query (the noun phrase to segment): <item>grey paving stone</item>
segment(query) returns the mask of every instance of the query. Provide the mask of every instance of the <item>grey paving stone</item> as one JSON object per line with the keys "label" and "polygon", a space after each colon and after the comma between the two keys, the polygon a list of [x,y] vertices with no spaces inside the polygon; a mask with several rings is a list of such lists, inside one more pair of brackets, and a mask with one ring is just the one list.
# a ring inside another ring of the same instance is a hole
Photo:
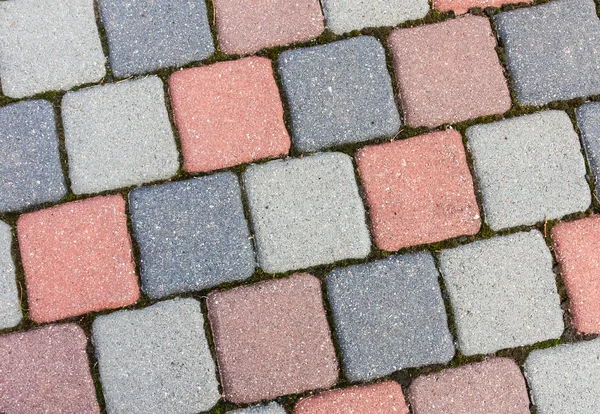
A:
{"label": "grey paving stone", "polygon": [[552,258],[541,233],[537,230],[483,240],[440,252],[440,268],[451,303],[457,328],[459,349],[466,355],[489,354],[502,349],[527,345],[561,336],[564,328],[561,308],[552,267]]}
{"label": "grey paving stone", "polygon": [[595,177],[596,182],[595,186],[596,196],[600,195],[600,107],[600,103],[591,102],[583,105],[576,110],[577,122],[579,128],[581,132],[581,137],[586,156],[592,173]]}
{"label": "grey paving stone", "polygon": [[105,60],[95,19],[93,0],[12,0],[0,2],[0,78],[3,94],[15,98],[20,98],[51,90],[66,90],[81,84],[100,81],[105,75]]}
{"label": "grey paving stone", "polygon": [[98,2],[101,18],[105,28],[109,47],[109,57],[113,73],[119,78],[144,73],[171,66],[181,66],[193,61],[203,60],[215,52],[207,16],[205,0],[186,0],[174,2],[162,1],[134,0],[125,1],[99,0]]}
{"label": "grey paving stone", "polygon": [[433,258],[428,251],[389,258],[370,263],[335,269],[327,278],[327,288],[339,341],[345,374],[352,381],[365,381],[384,376],[401,369],[439,363],[446,363],[452,359],[455,353],[452,336],[449,331],[445,309],[438,283],[438,274]]}
{"label": "grey paving stone", "polygon": [[474,166],[482,196],[485,222],[494,230],[523,225],[531,225],[549,219],[556,219],[568,214],[585,210],[590,206],[591,198],[590,190],[585,178],[586,170],[578,137],[567,114],[561,111],[547,111],[487,124],[474,126],[467,129],[468,146],[474,158]]}
{"label": "grey paving stone", "polygon": [[351,158],[345,154],[332,152],[297,159],[277,160],[264,164],[250,166],[244,175],[244,179],[255,236],[259,266],[267,272],[276,273],[330,263],[345,259],[366,257],[370,252],[371,245],[369,233],[365,221],[365,210],[358,192]]}
{"label": "grey paving stone", "polygon": [[525,374],[531,390],[532,401],[538,414],[595,414],[600,412],[600,353],[600,338],[592,341],[568,344],[546,349],[533,351],[527,359],[524,366]]}
{"label": "grey paving stone", "polygon": [[92,193],[169,178],[175,174],[179,167],[178,154],[166,108],[162,81],[156,75],[145,78],[108,85],[89,88],[65,94],[62,104],[62,112],[72,191],[77,194]]}
{"label": "grey paving stone", "polygon": [[142,290],[151,297],[164,297],[172,294],[205,289],[222,283],[245,279],[251,276],[255,269],[254,251],[243,209],[238,178],[232,173],[221,173],[200,178],[135,189],[129,195],[131,215],[135,237],[139,245],[141,256]]}
{"label": "grey paving stone", "polygon": [[270,404],[264,405],[255,406],[244,409],[235,410],[227,412],[230,414],[286,414],[285,409],[275,402],[271,402]]}
{"label": "grey paving stone", "polygon": [[108,315],[97,317],[93,324],[93,342],[95,347],[102,386],[108,413],[193,413],[209,410],[220,398],[214,362],[209,349],[204,330],[204,321],[199,302],[193,299],[176,299],[159,303],[141,310],[121,311]]}
{"label": "grey paving stone", "polygon": [[368,35],[325,45],[287,51],[279,57],[279,67],[285,92],[289,103],[292,120],[292,138],[295,145],[303,152],[309,152],[332,146],[393,136],[398,132],[401,124],[399,115],[394,99],[391,77],[387,70],[384,50],[378,40]]}
{"label": "grey paving stone", "polygon": [[496,16],[498,32],[504,44],[509,68],[519,103],[526,105],[542,105],[553,101],[598,94],[600,93],[600,22],[596,13],[596,7],[593,0],[555,0],[545,4],[501,13]]}
{"label": "grey paving stone", "polygon": [[22,318],[22,312],[15,277],[15,268],[11,253],[12,239],[11,227],[5,223],[0,221],[0,330],[13,327],[19,324]]}
{"label": "grey paving stone", "polygon": [[60,200],[67,192],[60,161],[54,110],[50,102],[41,100],[19,102],[0,108],[0,152],[2,159],[0,163],[0,211],[15,211],[47,202],[54,202]]}

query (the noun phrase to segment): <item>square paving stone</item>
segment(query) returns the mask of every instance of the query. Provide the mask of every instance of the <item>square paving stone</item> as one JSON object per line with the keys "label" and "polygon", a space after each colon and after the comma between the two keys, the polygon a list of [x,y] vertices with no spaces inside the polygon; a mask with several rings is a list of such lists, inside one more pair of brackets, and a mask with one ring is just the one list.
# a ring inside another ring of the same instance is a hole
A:
{"label": "square paving stone", "polygon": [[351,157],[341,153],[322,153],[300,159],[278,160],[261,165],[250,166],[244,175],[244,182],[247,194],[260,267],[266,272],[277,273],[331,263],[345,259],[366,257],[370,253],[371,245],[368,229],[365,223],[365,213],[356,182]]}
{"label": "square paving stone", "polygon": [[77,194],[100,192],[169,178],[177,173],[179,166],[178,153],[166,108],[162,81],[158,77],[152,76],[136,80],[89,88],[69,93],[62,100],[62,114],[65,133],[65,142],[69,160],[69,171],[72,190]]}
{"label": "square paving stone", "polygon": [[377,39],[368,35],[325,45],[287,51],[279,56],[279,69],[291,112],[293,141],[300,151],[312,152],[328,147],[392,136],[398,132],[401,124],[394,98],[390,74],[388,73],[384,49]]}
{"label": "square paving stone", "polygon": [[40,100],[20,102],[0,108],[0,152],[2,159],[0,166],[0,211],[15,211],[48,202],[57,202],[67,193],[60,161],[54,110],[50,102]]}
{"label": "square paving stone", "polygon": [[494,230],[524,225],[531,225],[549,219],[556,219],[575,212],[584,211],[590,206],[591,198],[590,190],[585,177],[586,169],[578,137],[567,114],[561,111],[545,111],[539,113],[471,127],[467,129],[468,147],[474,157],[474,167],[482,197],[485,221]]}
{"label": "square paving stone", "polygon": [[267,405],[261,405],[248,408],[231,411],[226,412],[229,414],[286,414],[285,409],[275,402],[273,402]]}
{"label": "square paving stone", "polygon": [[473,181],[468,167],[461,134],[455,130],[446,130],[399,141],[366,147],[358,151],[356,156],[360,178],[365,191],[371,220],[371,225],[377,247],[384,250],[393,251],[409,246],[435,242],[463,235],[473,235],[479,231],[481,220],[473,186]]}
{"label": "square paving stone", "polygon": [[0,2],[0,79],[2,83],[2,91],[5,95],[15,98],[20,98],[51,90],[66,90],[78,85],[100,81],[105,75],[105,60],[95,19],[93,0],[13,0]]}
{"label": "square paving stone", "polygon": [[600,93],[600,22],[596,13],[596,6],[594,0],[557,0],[540,5],[501,13],[495,16],[499,35],[503,43],[510,73],[518,102],[523,105],[542,105],[554,101],[598,94]]}
{"label": "square paving stone", "polygon": [[154,71],[161,68],[185,65],[190,62],[203,60],[214,53],[213,40],[208,21],[206,3],[202,0],[186,0],[174,2],[162,1],[134,0],[126,1],[98,0],[100,14],[107,36],[111,68],[116,77],[124,77]]}
{"label": "square paving stone", "polygon": [[308,390],[331,387],[338,378],[338,365],[322,300],[321,284],[316,277],[306,274],[297,274],[287,278],[267,281],[210,294],[207,299],[208,315],[214,338],[219,369],[225,399],[235,403],[250,403],[277,398],[283,395],[300,393]]}
{"label": "square paving stone", "polygon": [[279,90],[275,81],[271,61],[261,57],[250,57],[239,60],[225,62],[176,72],[170,77],[169,88],[175,121],[180,135],[185,170],[191,172],[203,172],[225,168],[264,158],[286,155],[290,147],[290,138],[284,123],[284,113]]}
{"label": "square paving stone", "polygon": [[443,12],[453,11],[457,14],[465,14],[472,8],[479,8],[483,9],[488,8],[498,8],[506,4],[530,3],[534,0],[433,0],[433,6],[434,8]]}
{"label": "square paving stone", "polygon": [[13,242],[11,228],[8,224],[0,221],[0,330],[13,327],[19,324],[22,318],[22,313],[20,300],[15,277],[15,266],[12,257],[11,251]]}
{"label": "square paving stone", "polygon": [[560,337],[564,329],[563,318],[552,265],[552,257],[541,233],[535,230],[483,240],[444,251],[439,255],[441,271],[451,303],[457,328],[459,348],[464,355],[490,354],[502,349],[522,346]]}
{"label": "square paving stone", "polygon": [[220,399],[215,365],[210,352],[204,329],[204,321],[199,302],[194,299],[177,299],[159,303],[141,310],[121,311],[96,318],[93,325],[93,342],[95,347],[102,386],[109,414],[120,413],[194,413],[207,411]]}
{"label": "square paving stone", "polygon": [[100,408],[97,402],[95,389],[90,372],[88,357],[86,351],[87,339],[82,329],[74,324],[46,325],[38,329],[0,336],[0,382],[1,386],[0,399],[0,412],[7,414],[40,413],[88,414],[100,414]]}
{"label": "square paving stone", "polygon": [[335,269],[327,278],[327,287],[345,372],[350,381],[366,381],[385,376],[402,369],[449,362],[454,355],[453,339],[449,331],[445,309],[438,281],[438,275],[433,258],[428,251],[406,255],[396,256],[370,263]]}
{"label": "square paving stone", "polygon": [[489,20],[485,17],[469,15],[439,23],[411,28],[398,29],[391,34],[389,39],[404,113],[404,122],[411,127],[432,127],[443,124],[450,124],[487,115],[505,113],[511,106],[510,95],[499,59],[495,50],[496,41],[491,29]]}
{"label": "square paving stone", "polygon": [[600,103],[590,102],[580,107],[576,110],[577,122],[579,128],[581,132],[581,139],[590,168],[595,180],[595,190],[597,199],[600,195],[600,108]]}
{"label": "square paving stone", "polygon": [[68,203],[47,209],[21,215],[17,223],[17,232],[25,276],[30,318],[38,324],[107,309],[130,305],[136,302],[139,296],[138,282],[135,270],[125,211],[125,200],[119,195],[86,199]]}
{"label": "square paving stone", "polygon": [[238,178],[232,173],[222,173],[214,175],[152,187],[141,187],[130,192],[130,211],[135,237],[140,248],[141,264],[142,290],[151,297],[156,298],[178,293],[202,290],[222,283],[245,279],[251,276],[255,269],[255,257],[249,230],[244,214]]}

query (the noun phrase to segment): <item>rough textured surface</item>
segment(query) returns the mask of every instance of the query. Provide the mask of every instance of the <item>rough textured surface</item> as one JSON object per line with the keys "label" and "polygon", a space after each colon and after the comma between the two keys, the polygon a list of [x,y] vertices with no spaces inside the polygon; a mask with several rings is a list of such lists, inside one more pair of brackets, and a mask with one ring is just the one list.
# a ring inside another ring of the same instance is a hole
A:
{"label": "rough textured surface", "polygon": [[244,409],[242,409],[226,412],[229,414],[286,414],[285,409],[275,402],[265,405],[256,406]]}
{"label": "rough textured surface", "polygon": [[457,14],[462,14],[467,13],[470,8],[479,8],[483,9],[488,8],[498,8],[506,4],[527,3],[531,3],[533,0],[433,0],[433,6],[434,8],[443,12],[453,11]]}
{"label": "rough textured surface", "polygon": [[206,5],[203,0],[186,0],[174,2],[139,0],[118,1],[106,0],[99,0],[98,4],[101,18],[107,35],[111,68],[116,77],[124,77],[153,71],[164,67],[181,66],[193,61],[198,61],[208,57],[215,51],[208,21]]}
{"label": "rough textured surface", "polygon": [[429,252],[392,257],[376,262],[335,269],[327,278],[327,288],[346,376],[352,381],[365,381],[384,376],[405,368],[422,366],[437,363],[447,363],[454,355],[453,339],[449,331],[444,305],[438,283],[438,275],[433,258]]}
{"label": "rough textured surface", "polygon": [[243,176],[255,235],[259,264],[266,272],[275,273],[325,264],[351,258],[365,258],[370,252],[370,239],[365,220],[364,206],[359,195],[351,159],[346,155],[339,153],[321,153],[313,156],[282,161],[278,160],[249,167]]}
{"label": "rough textured surface", "polygon": [[232,173],[223,173],[214,175],[152,187],[144,187],[133,190],[130,194],[130,211],[135,237],[140,247],[142,288],[145,293],[154,298],[173,294],[200,290],[221,284],[250,277],[255,269],[254,251],[243,209],[238,178]]}
{"label": "rough textured surface", "polygon": [[600,23],[593,0],[556,0],[549,3],[499,14],[495,16],[499,35],[504,44],[509,69],[519,103],[526,105],[541,105],[558,100],[564,100],[600,93]]}
{"label": "rough textured surface", "polygon": [[435,242],[462,235],[476,234],[479,230],[481,222],[478,205],[475,197],[472,178],[468,167],[461,134],[453,129],[428,134],[404,140],[362,148],[357,154],[358,171],[365,191],[370,214],[372,230],[377,247],[384,250],[394,251],[404,247]]}
{"label": "rough textured surface", "polygon": [[440,268],[451,303],[457,328],[459,349],[466,355],[489,354],[502,349],[532,344],[561,336],[564,328],[561,308],[552,267],[552,258],[541,233],[536,230],[497,237],[442,251],[439,257]]}
{"label": "rough textured surface", "polygon": [[311,48],[288,50],[279,56],[279,69],[291,112],[293,142],[300,151],[309,152],[332,146],[369,140],[382,137],[394,136],[400,128],[400,118],[395,103],[390,74],[387,70],[385,51],[377,39],[368,35]]}
{"label": "rough textured surface", "polygon": [[494,230],[523,225],[530,225],[549,219],[556,219],[568,214],[586,210],[591,202],[590,190],[585,178],[586,170],[578,137],[567,114],[561,111],[547,111],[483,125],[477,125],[467,129],[468,146],[474,158],[474,166],[482,196],[485,222]]}
{"label": "rough textured surface", "polygon": [[178,299],[159,303],[141,310],[123,311],[99,317],[93,323],[93,340],[96,351],[102,387],[109,413],[194,413],[209,410],[220,398],[215,366],[207,342],[204,329],[204,321],[199,302],[193,299]]}
{"label": "rough textured surface", "polygon": [[16,103],[0,108],[0,152],[2,159],[0,166],[0,211],[12,211],[19,210],[43,203],[59,201],[67,192],[60,163],[54,110],[51,103],[41,100]]}
{"label": "rough textured surface", "polygon": [[577,122],[579,128],[581,132],[581,139],[590,168],[595,180],[595,186],[596,198],[600,193],[600,107],[600,103],[590,102],[582,106],[576,110]]}
{"label": "rough textured surface", "polygon": [[263,282],[226,291],[210,293],[207,300],[208,314],[216,347],[217,358],[225,399],[237,403],[249,403],[276,398],[282,395],[298,393],[313,389],[330,387],[337,381],[338,365],[322,301],[321,285],[318,279],[308,274],[298,274],[287,278]]}
{"label": "rough textured surface", "polygon": [[0,408],[0,412],[7,414],[36,413],[94,414],[100,414],[100,409],[96,399],[96,394],[91,376],[86,352],[87,340],[81,328],[74,324],[63,324],[59,325],[49,325],[39,329],[0,336]]}
{"label": "rough textured surface", "polygon": [[271,61],[261,57],[250,57],[240,60],[220,63],[176,72],[170,77],[169,88],[175,121],[179,132],[184,160],[184,168],[190,172],[202,172],[225,168],[263,158],[280,156],[288,153],[290,146],[290,139],[284,123],[284,114],[279,90],[275,82]]}
{"label": "rough textured surface", "polygon": [[11,251],[12,243],[12,234],[10,226],[5,223],[0,221],[0,330],[16,326],[21,321],[22,315],[21,305],[17,288],[15,277],[15,266],[13,262]]}
{"label": "rough textured surface", "polygon": [[494,358],[483,362],[445,370],[438,373],[419,377],[412,382],[409,392],[409,398],[414,414],[437,414],[441,413],[464,414],[529,414],[529,398],[525,381],[518,367],[513,360],[505,358]]}
{"label": "rough textured surface", "polygon": [[390,36],[389,41],[393,56],[395,69],[404,113],[404,121],[407,125],[415,127],[421,126],[432,127],[446,123],[453,123],[492,114],[502,113],[511,108],[510,95],[496,51],[496,41],[487,18],[478,16],[468,16],[435,24],[396,30]]}
{"label": "rough textured surface", "polygon": [[72,189],[75,194],[99,192],[169,178],[177,172],[179,165],[178,154],[165,104],[162,80],[153,76],[142,79],[95,87],[68,93],[63,99],[62,114],[65,133],[65,143],[69,159],[69,171]]}
{"label": "rough textured surface", "polygon": [[125,211],[125,202],[119,194],[72,202],[20,216],[17,225],[18,238],[25,275],[30,318],[37,323],[47,322],[101,310],[129,305],[137,301],[139,293]]}

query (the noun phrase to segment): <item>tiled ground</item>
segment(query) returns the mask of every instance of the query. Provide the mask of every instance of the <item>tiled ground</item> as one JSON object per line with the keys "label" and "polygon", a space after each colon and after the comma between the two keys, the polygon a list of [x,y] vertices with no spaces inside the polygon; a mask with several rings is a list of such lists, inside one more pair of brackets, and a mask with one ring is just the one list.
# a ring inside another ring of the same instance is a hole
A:
{"label": "tiled ground", "polygon": [[58,413],[415,414],[600,414],[600,220],[600,0],[183,0],[175,2],[136,0],[0,0],[0,414]]}

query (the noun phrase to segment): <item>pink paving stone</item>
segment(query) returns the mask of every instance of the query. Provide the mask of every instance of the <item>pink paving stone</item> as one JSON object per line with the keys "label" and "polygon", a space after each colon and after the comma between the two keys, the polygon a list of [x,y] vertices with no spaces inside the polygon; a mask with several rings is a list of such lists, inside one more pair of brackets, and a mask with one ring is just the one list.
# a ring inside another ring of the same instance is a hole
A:
{"label": "pink paving stone", "polygon": [[131,247],[131,242],[127,229],[124,199],[119,195],[98,197],[68,203],[43,210],[22,215],[17,222],[17,231],[23,265],[31,320],[39,323],[52,321],[110,308],[117,308],[135,303],[140,296]]}
{"label": "pink paving stone", "polygon": [[289,44],[291,43],[307,41],[320,35],[324,29],[324,19],[320,5],[319,0],[254,0],[250,1],[230,0],[213,0],[218,41],[220,50],[229,54],[251,54],[264,48]]}
{"label": "pink paving stone", "polygon": [[470,8],[483,8],[493,7],[495,8],[500,7],[505,4],[530,3],[533,1],[531,0],[433,0],[433,7],[443,12],[453,11],[457,14],[462,14],[467,13]]}
{"label": "pink paving stone", "polygon": [[474,191],[472,178],[466,160],[461,134],[453,129],[427,134],[404,140],[364,147],[357,154],[358,171],[365,189],[375,243],[380,249],[394,251],[409,246],[435,242],[462,235],[476,234],[479,230],[481,221]]}
{"label": "pink paving stone", "polygon": [[443,413],[462,414],[529,414],[529,400],[525,381],[517,365],[513,360],[505,358],[494,358],[483,362],[445,370],[438,373],[419,377],[412,384],[409,390],[409,400],[414,414],[439,414]]}
{"label": "pink paving stone", "polygon": [[96,398],[96,393],[90,373],[88,358],[86,352],[87,340],[83,330],[74,324],[62,324],[58,325],[49,325],[39,329],[0,336],[0,413],[7,414],[42,413],[82,414],[101,413]]}
{"label": "pink paving stone", "polygon": [[471,15],[435,24],[411,28],[397,29],[390,36],[389,41],[392,51],[396,75],[400,91],[405,123],[413,127],[432,127],[446,123],[450,124],[486,115],[503,113],[511,107],[510,95],[496,51],[496,42],[488,18]]}
{"label": "pink paving stone", "polygon": [[244,59],[184,70],[175,73],[170,77],[169,86],[175,120],[180,135],[185,169],[190,172],[202,172],[225,168],[263,158],[275,157],[289,153],[290,139],[283,120],[283,109],[278,88],[275,82],[270,59],[258,57],[250,57]]}

